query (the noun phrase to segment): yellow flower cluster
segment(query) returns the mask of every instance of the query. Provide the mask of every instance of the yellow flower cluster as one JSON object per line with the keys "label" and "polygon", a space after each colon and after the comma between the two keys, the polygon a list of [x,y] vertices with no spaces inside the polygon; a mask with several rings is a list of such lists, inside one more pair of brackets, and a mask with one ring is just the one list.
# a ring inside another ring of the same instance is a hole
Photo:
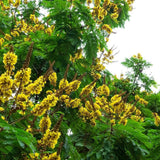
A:
{"label": "yellow flower cluster", "polygon": [[67,95],[68,93],[68,95],[72,92],[77,90],[80,86],[81,82],[79,80],[75,80],[71,82],[70,82],[66,88],[65,91]]}
{"label": "yellow flower cluster", "polygon": [[17,55],[16,55],[12,52],[6,52],[8,53],[4,54],[3,59],[4,66],[8,73],[10,75],[13,69],[14,70],[15,69],[15,65],[17,62]]}
{"label": "yellow flower cluster", "polygon": [[133,0],[127,0],[127,3],[130,5],[135,1]]}
{"label": "yellow flower cluster", "polygon": [[48,78],[50,82],[50,84],[53,84],[51,85],[56,86],[57,76],[56,72],[54,72],[50,74]]}
{"label": "yellow flower cluster", "polygon": [[101,2],[101,0],[94,0],[94,2],[95,6],[99,6]]}
{"label": "yellow flower cluster", "polygon": [[37,153],[30,153],[29,155],[31,160],[35,160],[38,159],[39,155],[39,153],[35,152]]}
{"label": "yellow flower cluster", "polygon": [[110,3],[110,11],[112,8],[113,12],[111,15],[110,15],[112,19],[116,20],[119,16],[119,10],[117,4],[113,3]]}
{"label": "yellow flower cluster", "polygon": [[81,103],[81,99],[77,98],[70,100],[69,105],[69,106],[73,108],[77,108],[80,104]]}
{"label": "yellow flower cluster", "polygon": [[48,155],[44,155],[42,158],[42,160],[61,160],[60,155],[57,154],[57,152],[55,152],[51,154],[47,156]]}
{"label": "yellow flower cluster", "polygon": [[24,89],[24,93],[29,97],[32,93],[32,95],[35,94],[40,94],[42,90],[42,89],[44,86],[46,82],[45,83],[44,78],[45,77],[41,76],[39,78],[32,83],[28,84]]}
{"label": "yellow flower cluster", "polygon": [[22,87],[26,85],[30,82],[31,73],[31,69],[29,68],[22,68],[21,70],[17,71],[14,77],[14,83],[17,87],[21,86]]}
{"label": "yellow flower cluster", "polygon": [[59,89],[62,90],[66,89],[67,88],[69,83],[68,82],[65,78],[64,78],[60,80],[59,85]]}
{"label": "yellow flower cluster", "polygon": [[108,24],[104,24],[102,27],[102,30],[106,30],[110,35],[112,31],[112,29]]}
{"label": "yellow flower cluster", "polygon": [[45,33],[48,33],[46,34],[51,35],[52,34],[54,29],[55,29],[55,26],[54,25],[50,25],[52,26],[45,29]]}
{"label": "yellow flower cluster", "polygon": [[14,37],[19,36],[19,33],[15,30],[14,29],[11,33],[12,36]]}
{"label": "yellow flower cluster", "polygon": [[9,34],[5,34],[4,39],[8,40],[8,41],[12,40],[12,38]]}
{"label": "yellow flower cluster", "polygon": [[95,61],[95,64],[91,66],[91,67],[94,73],[95,72],[97,72],[95,71],[99,72],[105,69],[105,66],[102,64],[100,59],[98,57]]}
{"label": "yellow flower cluster", "polygon": [[136,95],[135,98],[135,100],[142,104],[147,105],[149,103],[147,101],[142,98],[139,97],[139,95]]}
{"label": "yellow flower cluster", "polygon": [[32,130],[32,129],[30,125],[29,124],[26,130],[26,132],[30,132],[31,134]]}
{"label": "yellow flower cluster", "polygon": [[[95,0],[94,3],[94,5],[92,13],[91,13],[95,20],[97,20],[97,23],[101,23],[105,16],[109,13],[111,18],[114,20],[118,20],[117,19],[119,16],[119,9],[116,3],[110,2],[110,0],[103,0],[105,1],[101,3],[101,0]],[[90,1],[87,0],[87,4],[90,5]]]}
{"label": "yellow flower cluster", "polygon": [[74,63],[76,60],[84,58],[82,56],[82,49],[80,49],[77,51],[78,52],[74,54],[74,58],[71,54],[70,57],[70,61]]}
{"label": "yellow flower cluster", "polygon": [[3,11],[6,10],[10,10],[10,7],[15,7],[16,8],[20,5],[21,1],[22,0],[15,0],[15,2],[12,1],[14,0],[8,0],[8,2],[10,6],[4,6],[6,5],[2,2],[4,1],[0,1],[1,8]]}
{"label": "yellow flower cluster", "polygon": [[133,58],[136,58],[142,60],[143,58],[139,52],[136,57],[136,55],[133,55]]}
{"label": "yellow flower cluster", "polygon": [[101,74],[99,73],[97,73],[93,71],[92,70],[91,75],[95,81],[96,80],[97,80],[101,78]]}
{"label": "yellow flower cluster", "polygon": [[37,24],[38,23],[39,23],[38,17],[37,19],[34,14],[30,14],[30,20]]}
{"label": "yellow flower cluster", "polygon": [[4,108],[2,107],[0,107],[0,112],[3,112],[4,110]]}
{"label": "yellow flower cluster", "polygon": [[112,59],[115,57],[111,54],[113,53],[112,49],[109,49],[108,52],[103,54],[102,63],[106,63],[107,64],[112,62]]}
{"label": "yellow flower cluster", "polygon": [[65,103],[66,107],[78,108],[76,107],[80,106],[81,102],[81,99],[78,98],[72,99],[67,95],[61,95],[59,99],[61,102]]}
{"label": "yellow flower cluster", "polygon": [[105,84],[101,85],[103,86],[98,87],[96,91],[97,95],[102,95],[109,96],[110,95],[110,91],[108,86]]}
{"label": "yellow flower cluster", "polygon": [[38,142],[38,144],[42,147],[48,147],[54,149],[56,144],[57,144],[57,142],[61,134],[60,132],[56,131],[57,132],[48,129],[43,136]]}
{"label": "yellow flower cluster", "polygon": [[153,113],[153,115],[155,119],[154,123],[157,127],[158,126],[160,125],[160,118],[158,114],[157,113]]}
{"label": "yellow flower cluster", "polygon": [[6,6],[3,2],[4,1],[0,1],[1,10],[3,11],[8,10],[10,10],[10,6]]}
{"label": "yellow flower cluster", "polygon": [[99,118],[102,114],[100,110],[101,108],[99,104],[97,102],[93,103],[89,101],[86,101],[85,103],[85,107],[80,107],[79,110],[80,116],[82,116],[84,121],[89,121],[91,125],[95,125],[96,124],[95,120]]}
{"label": "yellow flower cluster", "polygon": [[81,98],[83,96],[88,96],[92,91],[96,84],[95,82],[91,82],[90,84],[85,86],[82,90],[80,94]]}
{"label": "yellow flower cluster", "polygon": [[110,0],[104,0],[103,7],[103,8],[107,8],[109,6],[110,2]]}
{"label": "yellow flower cluster", "polygon": [[140,120],[142,121],[143,119],[143,117],[141,117],[141,111],[134,106],[134,105],[127,103],[125,103],[120,95],[116,95],[111,98],[111,103],[109,105],[111,106],[111,110],[108,112],[112,113],[112,119],[116,119],[115,118],[118,120],[119,118],[119,124],[121,124],[126,125],[127,123],[127,119],[129,118],[133,119],[137,121]]}
{"label": "yellow flower cluster", "polygon": [[51,125],[51,121],[49,116],[45,116],[47,117],[43,117],[40,121],[39,125],[40,129],[41,132],[44,133],[48,130],[50,129]]}
{"label": "yellow flower cluster", "polygon": [[51,94],[53,95],[47,95],[47,97],[43,99],[41,103],[35,105],[35,106],[32,111],[32,113],[36,116],[41,116],[48,110],[52,107],[54,107],[57,103],[58,99],[59,98],[54,95],[56,94]]}
{"label": "yellow flower cluster", "polygon": [[2,46],[5,40],[2,38],[0,38],[0,48]]}
{"label": "yellow flower cluster", "polygon": [[87,0],[87,4],[90,5],[92,2],[92,0]]}
{"label": "yellow flower cluster", "polygon": [[4,103],[5,102],[9,100],[9,98],[12,94],[12,89],[13,81],[10,76],[6,73],[2,73],[4,74],[1,74],[0,79],[0,101]]}
{"label": "yellow flower cluster", "polygon": [[98,18],[98,20],[102,21],[107,14],[107,10],[106,10],[102,7],[98,5],[99,6],[96,6],[93,8],[92,15],[95,19]]}
{"label": "yellow flower cluster", "polygon": [[[4,38],[0,38],[0,47],[2,46],[5,40],[10,41],[12,40],[12,36],[15,37],[20,36],[20,33],[26,33],[27,37],[28,38],[24,38],[24,41],[29,41],[31,39],[28,34],[31,32],[42,31],[43,31],[48,34],[51,35],[53,32],[55,27],[56,26],[52,25],[48,27],[47,27],[38,20],[38,18],[36,18],[34,14],[31,14],[30,17],[31,21],[35,23],[33,24],[29,24],[25,21],[24,20],[16,21],[16,24],[10,34],[6,33],[4,36]],[[8,2],[11,4],[13,4],[14,7],[18,7],[20,3],[20,0],[16,0],[16,1],[14,4],[13,1]],[[4,2],[1,2],[1,6],[3,3]],[[4,8],[6,7],[4,6],[3,6]]]}
{"label": "yellow flower cluster", "polygon": [[16,100],[16,104],[18,109],[25,111],[27,106],[28,99],[26,95],[22,93],[21,93],[17,95]]}

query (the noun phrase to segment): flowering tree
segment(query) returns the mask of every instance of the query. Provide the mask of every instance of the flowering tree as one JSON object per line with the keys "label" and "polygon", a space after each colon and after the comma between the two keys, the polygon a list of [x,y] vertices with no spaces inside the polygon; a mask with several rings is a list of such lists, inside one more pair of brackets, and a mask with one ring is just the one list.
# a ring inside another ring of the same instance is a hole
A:
{"label": "flowering tree", "polygon": [[[131,81],[119,80],[106,70],[105,66],[113,60],[114,56],[113,49],[109,49],[107,45],[110,34],[114,33],[114,28],[124,26],[125,21],[129,18],[129,12],[131,9],[132,0],[116,0],[112,1],[108,0],[96,0],[92,2],[91,0],[39,0],[41,1],[0,0],[0,22],[0,51],[1,55],[0,76],[0,144],[0,159],[40,159],[44,160],[75,159],[135,159],[150,158],[160,144],[155,142],[157,146],[151,150],[152,144],[150,144],[149,139],[152,134],[144,134],[145,124],[150,121],[153,122],[153,115],[155,118],[155,125],[159,127],[160,119],[157,113],[150,116],[145,113],[150,109],[144,111],[145,106],[149,103],[143,98],[147,96],[140,92],[140,88],[134,86],[135,82]],[[139,55],[131,58],[131,60],[143,65],[144,61],[140,55]],[[148,117],[148,121],[144,122],[144,116]],[[125,83],[128,88],[119,86]],[[136,94],[132,94],[128,90],[133,90]],[[141,76],[138,71],[136,76]],[[129,65],[129,61],[124,64]],[[134,128],[136,124],[136,132]]]}

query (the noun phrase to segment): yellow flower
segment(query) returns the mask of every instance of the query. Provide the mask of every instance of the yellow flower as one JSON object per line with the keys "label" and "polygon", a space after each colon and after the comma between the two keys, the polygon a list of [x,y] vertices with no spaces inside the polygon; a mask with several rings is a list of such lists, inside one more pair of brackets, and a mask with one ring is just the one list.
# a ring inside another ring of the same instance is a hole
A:
{"label": "yellow flower", "polygon": [[31,159],[32,160],[38,159],[39,155],[40,154],[36,152],[34,153],[29,153],[29,155]]}
{"label": "yellow flower", "polygon": [[72,99],[70,102],[70,106],[73,108],[76,108],[80,105],[81,99],[75,98],[76,99]]}
{"label": "yellow flower", "polygon": [[80,96],[84,96],[85,95],[86,96],[91,93],[96,84],[97,83],[92,83],[90,84],[85,86],[82,90],[80,94]]}
{"label": "yellow flower", "polygon": [[153,113],[153,115],[155,119],[154,123],[157,127],[158,126],[160,125],[160,118],[158,114],[157,113]]}
{"label": "yellow flower", "polygon": [[101,2],[101,0],[94,0],[94,2],[95,6],[99,6]]}
{"label": "yellow flower", "polygon": [[69,99],[69,96],[67,95],[61,95],[61,97],[59,99],[60,101],[65,102],[66,99]]}
{"label": "yellow flower", "polygon": [[79,80],[75,80],[69,83],[67,88],[65,90],[66,94],[70,94],[71,92],[76,91],[79,87],[81,83]]}
{"label": "yellow flower", "polygon": [[67,80],[63,78],[63,79],[60,80],[59,85],[59,89],[65,89],[68,85],[68,81]]}
{"label": "yellow flower", "polygon": [[105,8],[110,4],[110,0],[104,0],[103,7]]}
{"label": "yellow flower", "polygon": [[45,117],[43,117],[40,121],[39,128],[40,126],[40,130],[43,134],[44,133],[49,129],[50,129],[51,125],[51,121],[49,116]]}
{"label": "yellow flower", "polygon": [[26,132],[32,132],[32,129],[30,125],[29,124],[26,130]]}
{"label": "yellow flower", "polygon": [[97,58],[96,65],[93,65],[91,66],[93,70],[100,72],[101,71],[105,69],[105,66],[103,64],[102,65],[98,59]]}
{"label": "yellow flower", "polygon": [[119,124],[121,124],[126,125],[128,120],[126,118],[122,117],[121,118],[119,122]]}
{"label": "yellow flower", "polygon": [[140,98],[139,95],[135,95],[135,99],[137,102]]}
{"label": "yellow flower", "polygon": [[3,112],[4,110],[4,108],[2,107],[0,107],[0,112]]}
{"label": "yellow flower", "polygon": [[120,102],[121,100],[121,96],[120,96],[117,94],[115,95],[111,98],[112,103],[113,101],[117,101]]}
{"label": "yellow flower", "polygon": [[92,77],[95,79],[100,79],[101,78],[101,74],[93,72],[92,74],[91,72]]}
{"label": "yellow flower", "polygon": [[8,0],[8,3],[11,4],[13,3],[13,0]]}
{"label": "yellow flower", "polygon": [[31,38],[27,37],[28,38],[24,38],[25,43],[26,42],[31,40]]}
{"label": "yellow flower", "polygon": [[5,34],[5,37],[4,38],[9,41],[13,38],[8,34]]}
{"label": "yellow flower", "polygon": [[89,111],[85,108],[84,107],[80,107],[79,110],[80,115],[86,119],[90,119],[91,116]]}
{"label": "yellow flower", "polygon": [[0,38],[0,47],[3,45],[4,41],[4,39],[2,38]]}
{"label": "yellow flower", "polygon": [[56,144],[57,144],[57,142],[61,134],[60,132],[56,131],[57,132],[48,129],[42,138],[38,141],[39,145],[43,147],[44,146],[54,149]]}
{"label": "yellow flower", "polygon": [[74,57],[71,56],[73,55],[70,55],[70,61],[74,63],[76,60],[81,59],[82,59],[82,49],[78,49],[77,51],[78,52],[74,54]]}
{"label": "yellow flower", "polygon": [[96,102],[95,102],[93,106],[95,110],[99,110],[101,108],[99,104]]}
{"label": "yellow flower", "polygon": [[10,89],[12,87],[13,83],[13,81],[10,76],[5,73],[3,73],[0,77],[0,89],[1,91]]}
{"label": "yellow flower", "polygon": [[16,0],[14,4],[12,5],[17,8],[20,4],[20,0]]}
{"label": "yellow flower", "polygon": [[52,30],[50,27],[46,29],[45,32],[46,33],[50,35],[51,35],[53,31]]}
{"label": "yellow flower", "polygon": [[135,55],[132,56],[133,58],[137,58],[137,56]]}
{"label": "yellow flower", "polygon": [[98,110],[96,110],[94,114],[96,117],[99,117],[103,114]]}
{"label": "yellow flower", "polygon": [[27,85],[30,81],[31,73],[31,69],[29,68],[24,68],[26,69],[22,69],[18,71],[17,72],[14,77],[14,81],[15,85],[19,86],[21,83],[21,86]]}
{"label": "yellow flower", "polygon": [[112,28],[107,24],[104,24],[102,27],[103,30],[105,30],[110,34],[112,32]]}
{"label": "yellow flower", "polygon": [[29,96],[32,94],[40,94],[42,90],[43,86],[44,88],[45,82],[43,76],[40,76],[39,78],[32,83],[31,83],[24,89],[24,93],[28,95]]}
{"label": "yellow flower", "polygon": [[15,65],[17,62],[17,55],[16,55],[12,52],[7,52],[5,55],[4,53],[3,62],[5,66],[4,66],[6,70],[7,70],[10,74],[12,70],[15,69]]}
{"label": "yellow flower", "polygon": [[0,117],[2,118],[0,119],[5,120],[5,117],[3,116]]}
{"label": "yellow flower", "polygon": [[112,19],[117,19],[119,15],[118,13],[112,13],[111,16]]}
{"label": "yellow flower", "polygon": [[33,21],[34,23],[35,19],[35,15],[34,14],[30,14],[30,18],[32,22]]}
{"label": "yellow flower", "polygon": [[115,123],[115,119],[111,119],[110,122],[112,125],[115,125],[116,121]]}
{"label": "yellow flower", "polygon": [[18,109],[20,109],[24,111],[25,110],[26,110],[28,100],[27,95],[26,95],[22,93],[21,93],[19,94],[18,94],[16,98],[16,102]]}
{"label": "yellow flower", "polygon": [[57,103],[58,99],[58,97],[57,97],[53,94],[51,95],[47,95],[47,97],[43,99],[41,103],[40,104],[36,104],[32,111],[32,113],[36,116],[42,116],[46,111],[50,109],[50,107],[54,107]]}
{"label": "yellow flower", "polygon": [[57,152],[55,152],[48,155],[49,156],[44,155],[42,158],[42,160],[61,160],[60,155],[57,155]]}
{"label": "yellow flower", "polygon": [[86,109],[90,111],[94,110],[93,109],[92,105],[91,105],[90,101],[86,101],[85,104]]}
{"label": "yellow flower", "polygon": [[87,3],[88,5],[92,3],[92,0],[87,0]]}
{"label": "yellow flower", "polygon": [[103,84],[103,85],[97,88],[97,93],[98,95],[102,95],[109,96],[110,92],[109,87],[105,84]]}
{"label": "yellow flower", "polygon": [[50,83],[54,86],[56,86],[57,76],[56,72],[54,72],[50,74],[48,80],[49,78]]}
{"label": "yellow flower", "polygon": [[136,115],[139,116],[140,116],[141,112],[139,109],[136,109]]}
{"label": "yellow flower", "polygon": [[14,31],[11,32],[11,35],[14,37],[19,36],[19,33],[18,32],[14,30]]}
{"label": "yellow flower", "polygon": [[143,59],[143,58],[140,53],[138,53],[137,58],[139,59]]}

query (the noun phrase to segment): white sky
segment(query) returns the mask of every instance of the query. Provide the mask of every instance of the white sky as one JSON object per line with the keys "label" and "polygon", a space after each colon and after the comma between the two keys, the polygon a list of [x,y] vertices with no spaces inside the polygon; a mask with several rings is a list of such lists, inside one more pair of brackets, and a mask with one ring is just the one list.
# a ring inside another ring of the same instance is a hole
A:
{"label": "white sky", "polygon": [[[129,58],[133,55],[139,53],[141,53],[142,57],[153,65],[148,71],[154,78],[157,83],[160,84],[160,30],[160,21],[159,23],[160,10],[159,5],[160,7],[160,0],[135,0],[133,7],[134,8],[130,13],[130,21],[125,22],[125,28],[123,29],[115,29],[116,34],[112,34],[110,37],[110,40],[108,45],[110,48],[114,45],[117,49],[113,52],[115,52],[119,51],[120,52],[116,55],[114,60],[119,62],[116,62],[108,65],[107,67],[112,73],[117,75],[118,77],[121,73],[125,73],[126,69],[120,63],[126,59],[124,58]],[[159,88],[158,91],[160,90]]]}

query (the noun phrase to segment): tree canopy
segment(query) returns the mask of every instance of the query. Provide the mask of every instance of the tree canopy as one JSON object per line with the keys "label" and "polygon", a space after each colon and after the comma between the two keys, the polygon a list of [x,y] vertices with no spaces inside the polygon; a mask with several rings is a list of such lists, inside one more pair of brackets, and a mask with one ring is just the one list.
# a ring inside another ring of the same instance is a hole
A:
{"label": "tree canopy", "polygon": [[160,116],[159,118],[160,106],[159,93],[153,93],[151,87],[156,85],[154,79],[145,74],[143,71],[152,65],[143,58],[140,53],[128,58],[122,64],[132,70],[119,78],[108,71],[106,66],[113,61],[115,54],[113,49],[107,45],[109,40],[110,34],[114,34],[114,28],[120,27],[124,27],[125,22],[129,19],[129,13],[132,9],[133,0],[41,0],[37,1],[33,0],[0,0],[0,111],[0,159],[5,160],[15,159],[16,160],[61,160],[137,160],[159,160],[160,137],[159,132]]}

